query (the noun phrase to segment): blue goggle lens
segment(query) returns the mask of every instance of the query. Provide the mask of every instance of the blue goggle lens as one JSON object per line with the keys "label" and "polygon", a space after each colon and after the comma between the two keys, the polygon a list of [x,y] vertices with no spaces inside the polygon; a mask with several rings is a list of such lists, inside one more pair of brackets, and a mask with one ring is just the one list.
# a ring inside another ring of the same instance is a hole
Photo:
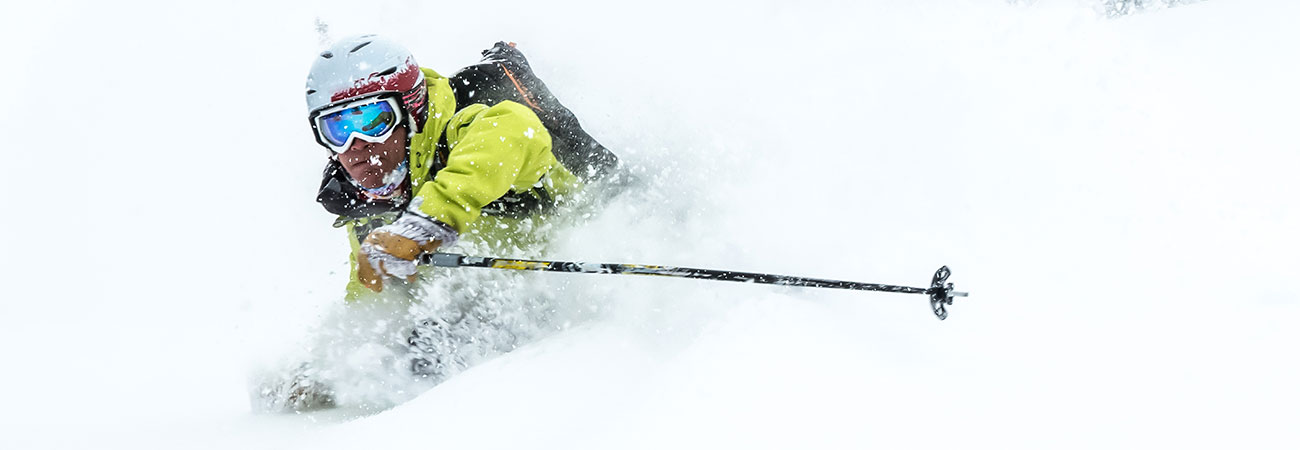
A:
{"label": "blue goggle lens", "polygon": [[328,141],[336,146],[343,146],[352,132],[372,137],[382,136],[395,126],[397,118],[390,102],[381,100],[376,102],[357,106],[334,112],[320,118],[319,123],[321,134]]}

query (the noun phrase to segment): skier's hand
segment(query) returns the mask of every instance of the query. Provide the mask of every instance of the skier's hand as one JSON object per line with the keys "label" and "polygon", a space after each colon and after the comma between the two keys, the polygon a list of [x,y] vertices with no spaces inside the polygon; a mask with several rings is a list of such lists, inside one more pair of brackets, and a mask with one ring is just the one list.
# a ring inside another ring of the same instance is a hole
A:
{"label": "skier's hand", "polygon": [[456,238],[456,232],[446,225],[417,213],[408,211],[391,224],[380,227],[370,232],[362,243],[358,260],[358,280],[368,288],[376,292],[381,292],[383,288],[383,280],[385,276],[401,277],[413,281],[416,270],[415,259],[422,253],[435,251],[443,245],[452,243]]}

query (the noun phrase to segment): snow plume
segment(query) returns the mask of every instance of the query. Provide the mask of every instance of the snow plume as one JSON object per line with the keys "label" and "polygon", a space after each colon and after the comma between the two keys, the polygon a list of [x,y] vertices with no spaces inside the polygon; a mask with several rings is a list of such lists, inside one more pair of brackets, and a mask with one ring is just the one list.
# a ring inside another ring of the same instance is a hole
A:
{"label": "snow plume", "polygon": [[[425,268],[422,277],[413,284],[389,278],[385,290],[376,298],[335,305],[309,333],[302,351],[286,355],[280,368],[262,372],[251,383],[254,407],[265,411],[312,410],[327,407],[353,411],[357,415],[373,414],[401,403],[479,363],[511,351],[592,316],[573,306],[586,300],[581,291],[552,283],[545,275],[480,269]],[[553,221],[529,219],[517,222],[488,217],[445,251],[474,255],[527,258],[543,258],[551,237],[584,220],[582,211],[592,209],[597,196],[615,195],[595,186],[563,205]]]}
{"label": "snow plume", "polygon": [[[376,413],[402,403],[473,366],[532,343],[541,338],[600,317],[601,305],[613,302],[614,293],[553,275],[478,269],[426,268],[421,279],[413,284],[389,278],[387,287],[377,298],[333,305],[318,324],[307,332],[300,351],[284,354],[278,367],[264,368],[253,378],[251,396],[255,409],[272,412],[334,408],[343,412],[329,415],[349,418]],[[575,237],[574,227],[583,227],[605,205],[638,205],[651,217],[639,216],[641,223],[658,223],[651,218],[665,213],[666,206],[683,204],[675,191],[664,187],[689,185],[671,169],[676,163],[661,161],[653,171],[629,161],[626,174],[597,183],[568,198],[544,218],[518,221],[487,217],[446,251],[465,254],[537,259],[549,256],[552,242]]]}
{"label": "snow plume", "polygon": [[324,21],[318,16],[315,20],[315,30],[317,34],[318,44],[322,47],[326,47],[333,42],[333,40],[330,35],[329,24]]}
{"label": "snow plume", "polygon": [[384,409],[413,397],[423,390],[410,373],[410,356],[403,343],[405,336],[409,335],[412,323],[404,295],[398,294],[399,289],[390,288],[382,301],[371,301],[361,304],[339,305],[333,308],[323,321],[311,330],[300,352],[283,355],[284,367],[265,370],[253,379],[252,403],[256,409],[269,412],[315,409],[336,406],[370,413]]}
{"label": "snow plume", "polygon": [[1100,0],[1102,9],[1107,16],[1112,17],[1118,17],[1156,9],[1165,8],[1201,2],[1205,0]]}
{"label": "snow plume", "polygon": [[[503,354],[563,328],[555,318],[559,310],[551,291],[530,283],[523,275],[507,272],[440,269],[431,280],[407,287],[393,281],[380,299],[338,305],[309,333],[301,352],[284,355],[285,367],[265,372],[254,379],[252,395],[255,408],[271,412],[297,409],[310,410],[328,406],[350,411],[355,415],[373,414],[401,403],[484,360]],[[323,404],[310,395],[328,396]]]}

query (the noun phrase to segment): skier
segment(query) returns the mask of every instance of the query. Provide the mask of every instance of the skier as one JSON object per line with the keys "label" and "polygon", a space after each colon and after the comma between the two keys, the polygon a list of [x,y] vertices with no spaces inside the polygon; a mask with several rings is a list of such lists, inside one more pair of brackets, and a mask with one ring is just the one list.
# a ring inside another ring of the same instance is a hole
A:
{"label": "skier", "polygon": [[[372,34],[342,39],[315,58],[306,83],[308,118],[316,139],[329,157],[316,201],[338,217],[334,226],[347,228],[351,249],[351,271],[347,289],[349,322],[334,336],[321,335],[326,348],[337,349],[353,338],[367,314],[383,316],[384,299],[377,294],[398,286],[397,297],[412,300],[416,291],[417,256],[453,245],[463,236],[474,234],[476,241],[503,244],[542,240],[537,223],[546,219],[544,213],[576,196],[584,185],[611,178],[618,170],[618,158],[583,130],[574,115],[551,94],[513,44],[499,42],[483,53],[483,60],[448,77],[418,65],[410,52],[393,41]],[[501,309],[496,293],[455,300],[470,306],[472,313],[452,311],[462,317],[372,317],[369,323],[408,327],[377,332],[394,351],[397,367],[408,358],[406,376],[440,379],[494,352],[508,351],[529,333],[519,327],[525,320],[497,317],[471,308]],[[269,410],[307,410],[336,406],[337,391],[329,371],[353,370],[356,361],[345,355],[346,365],[304,362],[285,377],[273,376],[254,393],[255,400]],[[529,311],[527,306],[513,305],[508,311]]]}
{"label": "skier", "polygon": [[412,281],[417,274],[416,257],[452,245],[484,215],[523,219],[563,201],[583,184],[610,174],[619,160],[582,129],[573,114],[551,95],[513,44],[500,42],[483,52],[484,60],[448,78],[416,64],[413,55],[397,43],[371,34],[344,39],[319,55],[309,72],[306,94],[309,120],[317,142],[328,150],[329,157],[318,199],[325,209],[340,216],[334,226],[347,226],[351,240],[352,273],[347,298],[353,301],[363,296],[365,288],[381,293],[387,280]]}

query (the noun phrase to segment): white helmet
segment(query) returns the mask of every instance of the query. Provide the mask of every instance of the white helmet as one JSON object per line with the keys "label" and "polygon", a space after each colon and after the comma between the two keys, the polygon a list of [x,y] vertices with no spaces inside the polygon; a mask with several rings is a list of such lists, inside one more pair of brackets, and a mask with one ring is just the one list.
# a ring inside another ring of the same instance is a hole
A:
{"label": "white helmet", "polygon": [[409,121],[411,134],[420,132],[428,116],[428,96],[424,77],[412,54],[402,46],[390,40],[372,34],[349,37],[341,40],[319,55],[310,70],[306,84],[306,94],[309,116],[313,116],[323,109],[359,98],[392,93],[397,96]]}

